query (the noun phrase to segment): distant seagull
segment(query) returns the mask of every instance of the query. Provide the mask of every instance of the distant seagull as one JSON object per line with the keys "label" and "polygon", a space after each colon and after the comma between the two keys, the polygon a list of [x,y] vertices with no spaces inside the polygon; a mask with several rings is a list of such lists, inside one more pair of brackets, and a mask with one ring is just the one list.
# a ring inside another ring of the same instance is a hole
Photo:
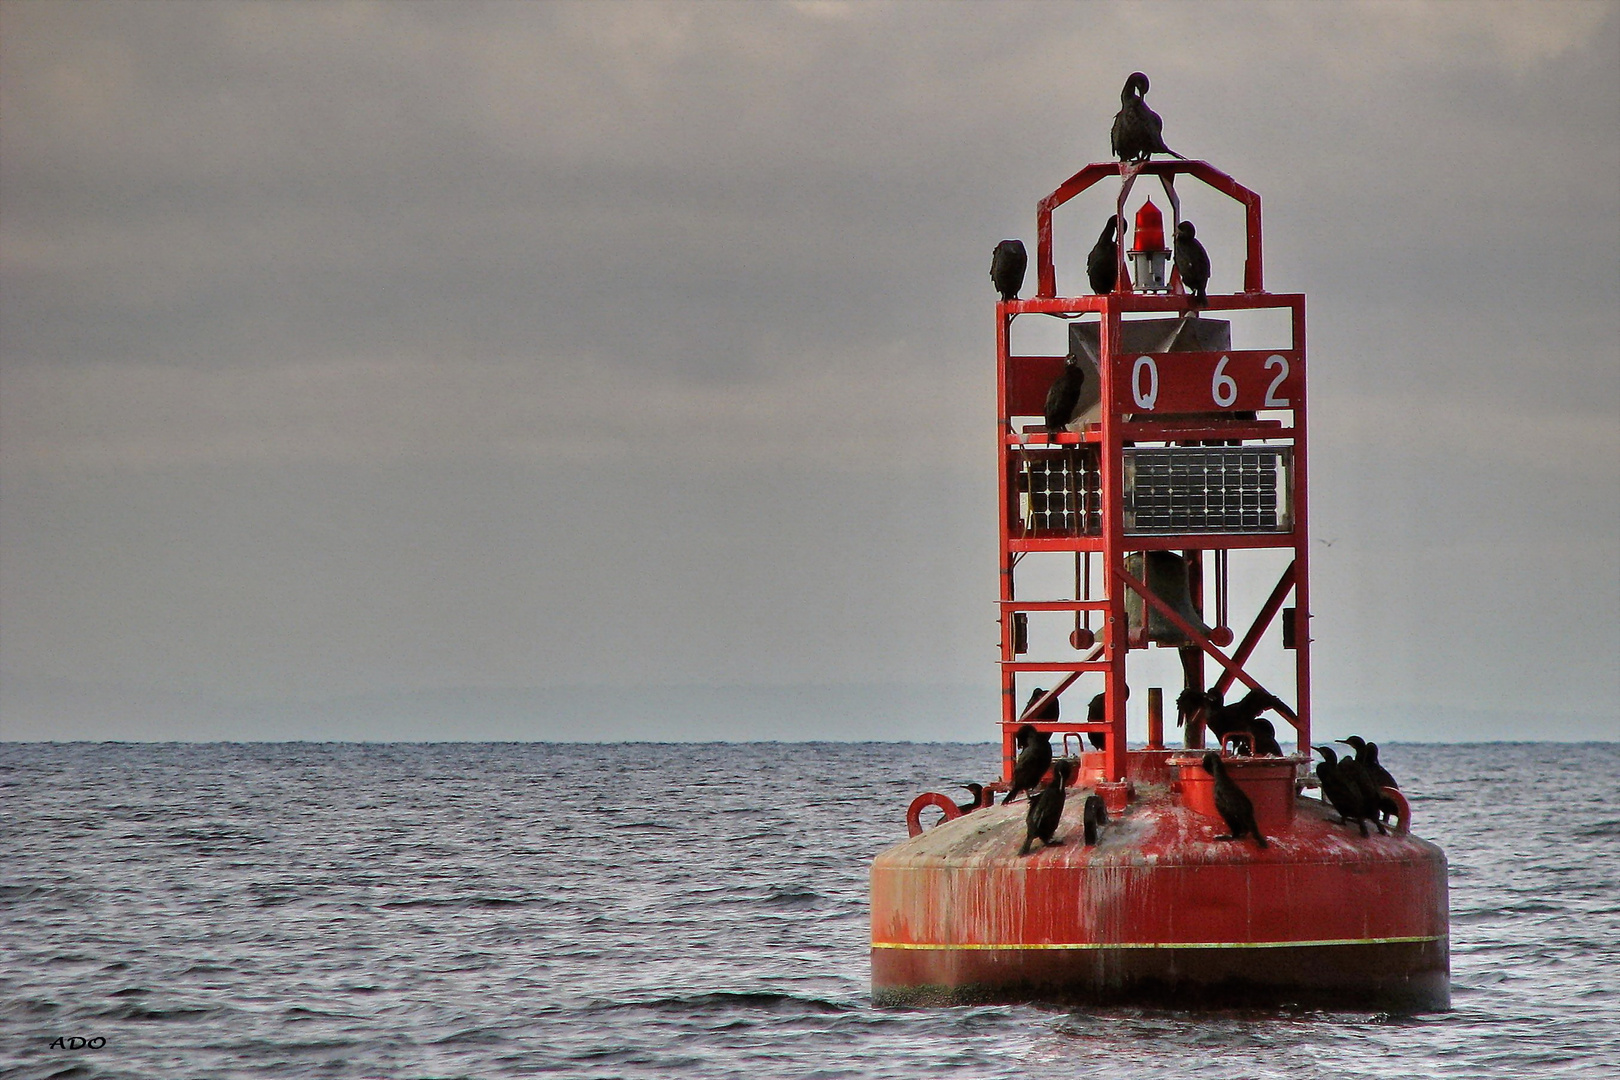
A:
{"label": "distant seagull", "polygon": [[994,249],[990,273],[994,286],[1004,302],[1017,299],[1025,277],[1027,266],[1027,254],[1023,243],[1016,239],[1007,239],[998,243]]}
{"label": "distant seagull", "polygon": [[1206,250],[1196,238],[1196,229],[1191,221],[1183,221],[1177,224],[1174,256],[1175,264],[1180,273],[1182,282],[1192,295],[1192,305],[1201,306],[1207,305],[1207,286],[1210,275],[1210,261]]}
{"label": "distant seagull", "polygon": [[1108,294],[1116,288],[1119,263],[1117,236],[1118,216],[1110,216],[1099,238],[1087,257],[1087,274],[1092,291],[1096,294]]}
{"label": "distant seagull", "polygon": [[1149,88],[1149,78],[1142,72],[1134,72],[1128,78],[1121,92],[1121,108],[1115,117],[1111,134],[1111,144],[1114,155],[1124,162],[1139,162],[1148,160],[1153,153],[1164,153],[1185,160],[1184,156],[1169,149],[1162,140],[1162,119],[1145,104],[1144,97]]}
{"label": "distant seagull", "polygon": [[1332,547],[1336,539],[1334,540],[1329,540],[1322,538],[1318,538],[1318,542],[1323,544],[1328,547]]}

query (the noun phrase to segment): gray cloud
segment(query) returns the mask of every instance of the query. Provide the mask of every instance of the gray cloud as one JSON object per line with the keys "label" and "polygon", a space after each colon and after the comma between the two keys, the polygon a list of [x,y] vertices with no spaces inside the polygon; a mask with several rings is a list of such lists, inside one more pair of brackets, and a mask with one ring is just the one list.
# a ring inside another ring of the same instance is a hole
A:
{"label": "gray cloud", "polygon": [[[99,668],[156,690],[292,698],[491,685],[986,682],[992,675],[989,247],[1004,235],[1032,239],[1033,202],[1086,161],[1102,158],[1123,74],[1146,68],[1172,146],[1226,168],[1265,197],[1268,285],[1311,294],[1317,527],[1357,552],[1354,575],[1326,564],[1314,604],[1341,660],[1324,659],[1320,695],[1346,707],[1450,707],[1503,716],[1555,693],[1569,717],[1620,698],[1620,615],[1612,558],[1620,484],[1619,280],[1620,70],[1616,4],[911,5],[803,4],[22,5],[0,6],[0,547],[1,663],[12,685],[94,681]],[[1216,257],[1216,288],[1236,275],[1237,219],[1195,188],[1182,194]],[[1102,195],[1061,215],[1059,258],[1083,252],[1106,211]],[[1444,631],[1400,603],[1415,592],[1454,616]],[[1503,651],[1545,680],[1501,685]]]}

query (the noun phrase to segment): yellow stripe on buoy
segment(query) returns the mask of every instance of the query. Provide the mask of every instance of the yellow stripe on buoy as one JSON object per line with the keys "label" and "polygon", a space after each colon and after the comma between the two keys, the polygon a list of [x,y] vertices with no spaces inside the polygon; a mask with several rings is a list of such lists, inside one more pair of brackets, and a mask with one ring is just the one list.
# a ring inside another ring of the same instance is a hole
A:
{"label": "yellow stripe on buoy", "polygon": [[1256,949],[1302,947],[1424,943],[1446,940],[1449,935],[1421,935],[1374,938],[1247,942],[1094,943],[1015,943],[993,944],[977,943],[945,944],[891,942],[871,942],[871,948],[878,949],[936,951],[965,950],[1037,950],[1212,949]]}

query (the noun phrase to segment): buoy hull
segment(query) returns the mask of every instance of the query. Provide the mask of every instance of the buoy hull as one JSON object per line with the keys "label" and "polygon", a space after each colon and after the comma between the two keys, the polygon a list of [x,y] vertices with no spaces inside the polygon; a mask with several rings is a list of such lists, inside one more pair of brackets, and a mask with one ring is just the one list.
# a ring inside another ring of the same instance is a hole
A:
{"label": "buoy hull", "polygon": [[1449,1005],[1447,866],[1440,848],[1410,835],[1361,835],[1314,799],[1298,799],[1288,827],[1270,835],[1263,850],[1251,840],[1216,840],[1225,828],[1161,789],[1145,792],[1105,829],[1097,847],[1084,847],[1079,814],[1085,789],[1072,789],[1059,837],[1067,842],[1021,857],[1025,804],[979,810],[926,832],[878,856],[872,867],[872,987],[878,1003],[898,1004],[1037,1000],[1212,1005],[1261,1004],[1412,1010],[1443,1009]]}

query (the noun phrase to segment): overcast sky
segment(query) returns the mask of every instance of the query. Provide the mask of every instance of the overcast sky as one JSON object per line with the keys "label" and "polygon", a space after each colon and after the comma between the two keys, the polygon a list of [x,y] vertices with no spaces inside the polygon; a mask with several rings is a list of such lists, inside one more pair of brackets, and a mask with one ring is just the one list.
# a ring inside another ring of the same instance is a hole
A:
{"label": "overcast sky", "polygon": [[[1035,202],[1088,161],[1104,160],[1123,77],[1145,69],[1170,146],[1231,173],[1264,197],[1267,286],[1308,293],[1313,433],[1314,631],[1318,724],[1393,739],[1620,738],[1620,4],[1249,4],[7,3],[0,21],[0,738],[991,738],[995,736],[994,311],[987,257],[1001,237],[1033,239]],[[1240,258],[1210,196],[1184,189],[1184,209],[1212,221],[1213,292],[1236,288]],[[1100,219],[1059,220],[1060,284],[1069,284]]]}

